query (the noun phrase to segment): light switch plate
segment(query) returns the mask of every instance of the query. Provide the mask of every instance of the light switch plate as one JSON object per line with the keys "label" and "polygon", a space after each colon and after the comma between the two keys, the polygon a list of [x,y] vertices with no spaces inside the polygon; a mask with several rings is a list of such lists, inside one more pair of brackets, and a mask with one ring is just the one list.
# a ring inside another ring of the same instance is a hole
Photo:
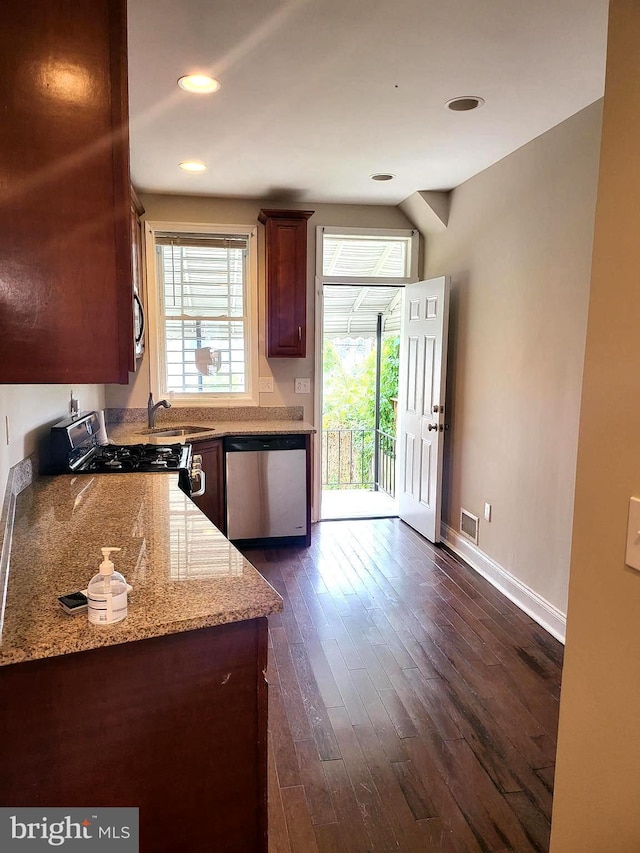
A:
{"label": "light switch plate", "polygon": [[484,505],[484,519],[488,522],[492,521],[491,520],[492,510],[492,506],[491,504],[486,502]]}
{"label": "light switch plate", "polygon": [[627,540],[625,564],[639,572],[640,570],[640,498],[636,497],[630,497],[628,521]]}
{"label": "light switch plate", "polygon": [[310,378],[295,378],[295,393],[310,393]]}
{"label": "light switch plate", "polygon": [[259,377],[259,392],[266,393],[273,392],[273,377]]}

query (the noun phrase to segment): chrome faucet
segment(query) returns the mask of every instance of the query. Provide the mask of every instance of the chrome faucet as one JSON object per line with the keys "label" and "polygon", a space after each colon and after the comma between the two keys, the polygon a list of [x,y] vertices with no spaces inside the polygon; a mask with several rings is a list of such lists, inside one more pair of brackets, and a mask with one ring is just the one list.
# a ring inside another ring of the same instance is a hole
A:
{"label": "chrome faucet", "polygon": [[171,407],[171,403],[164,399],[154,404],[152,392],[151,394],[150,392],[148,400],[148,428],[151,429],[155,427],[157,411],[161,406],[167,409]]}

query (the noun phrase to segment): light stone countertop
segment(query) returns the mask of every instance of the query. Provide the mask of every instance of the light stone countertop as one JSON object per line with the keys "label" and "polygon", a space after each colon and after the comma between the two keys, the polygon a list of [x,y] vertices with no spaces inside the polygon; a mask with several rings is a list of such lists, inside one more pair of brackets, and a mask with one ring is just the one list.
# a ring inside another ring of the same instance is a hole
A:
{"label": "light stone countertop", "polygon": [[[176,475],[165,473],[142,474],[66,475],[40,478],[18,495],[0,650],[0,665],[33,660],[264,616],[282,610],[282,598],[179,488]],[[123,549],[112,556],[116,568],[133,587],[126,620],[104,628],[88,624],[86,612],[69,617],[58,604],[57,597],[85,588],[102,560],[100,547],[116,546]]]}
{"label": "light stone countertop", "polygon": [[[164,438],[164,442],[169,443],[187,442],[191,443],[230,436],[308,434],[315,433],[316,429],[312,424],[298,420],[239,420],[225,421],[186,419],[182,420],[163,421],[158,418],[155,430],[176,430],[186,426],[209,427],[211,431],[190,433],[177,437],[173,436]],[[158,443],[159,439],[147,430],[146,423],[123,423],[115,425],[107,424],[107,434],[110,441],[115,444],[129,444]]]}

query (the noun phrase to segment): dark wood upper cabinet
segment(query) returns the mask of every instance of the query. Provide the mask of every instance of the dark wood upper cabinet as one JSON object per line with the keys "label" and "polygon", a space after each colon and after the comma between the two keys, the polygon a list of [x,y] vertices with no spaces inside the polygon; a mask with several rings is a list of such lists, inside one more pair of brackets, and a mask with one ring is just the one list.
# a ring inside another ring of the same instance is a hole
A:
{"label": "dark wood upper cabinet", "polygon": [[267,357],[283,357],[302,358],[306,356],[307,258],[307,221],[315,211],[262,209],[257,220],[265,225],[266,253],[266,277]]}
{"label": "dark wood upper cabinet", "polygon": [[3,0],[0,34],[0,72],[3,82],[2,132],[0,142],[0,383],[127,382],[133,343],[132,274],[128,129],[126,17],[126,0]]}

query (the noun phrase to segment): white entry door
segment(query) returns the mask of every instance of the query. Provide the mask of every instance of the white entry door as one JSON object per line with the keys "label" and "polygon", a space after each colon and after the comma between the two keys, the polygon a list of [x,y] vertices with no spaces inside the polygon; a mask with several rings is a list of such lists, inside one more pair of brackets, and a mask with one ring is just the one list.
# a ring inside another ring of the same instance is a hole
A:
{"label": "white entry door", "polygon": [[445,431],[445,398],[448,320],[449,308],[449,278],[441,277],[405,287],[400,363],[399,390],[399,457],[398,478],[399,514],[402,519],[432,542],[437,543],[440,539],[442,474]]}

